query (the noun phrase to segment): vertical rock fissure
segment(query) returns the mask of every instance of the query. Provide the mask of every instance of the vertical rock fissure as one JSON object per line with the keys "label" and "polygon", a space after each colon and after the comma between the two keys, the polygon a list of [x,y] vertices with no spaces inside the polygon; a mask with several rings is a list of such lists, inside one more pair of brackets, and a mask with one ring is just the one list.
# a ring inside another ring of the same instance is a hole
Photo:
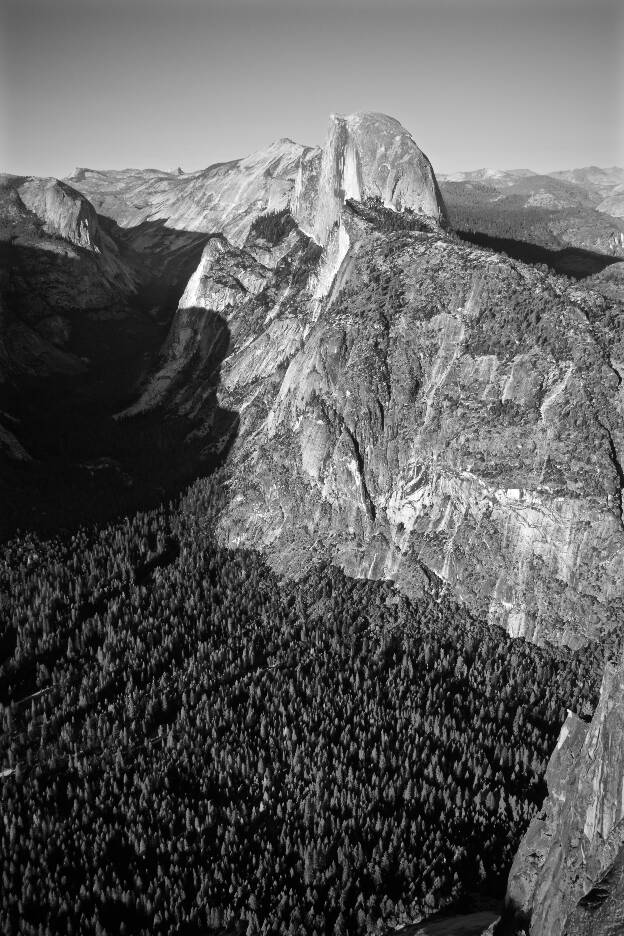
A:
{"label": "vertical rock fissure", "polygon": [[367,485],[365,477],[365,466],[364,461],[357,438],[345,423],[344,428],[350,439],[352,444],[362,485],[362,492],[364,499],[371,521],[374,522],[376,518],[376,508],[374,504]]}
{"label": "vertical rock fissure", "polygon": [[606,434],[608,443],[609,455],[615,470],[618,482],[617,505],[620,521],[624,523],[623,510],[623,502],[622,502],[624,487],[624,471],[618,455],[611,431],[600,419],[599,422]]}

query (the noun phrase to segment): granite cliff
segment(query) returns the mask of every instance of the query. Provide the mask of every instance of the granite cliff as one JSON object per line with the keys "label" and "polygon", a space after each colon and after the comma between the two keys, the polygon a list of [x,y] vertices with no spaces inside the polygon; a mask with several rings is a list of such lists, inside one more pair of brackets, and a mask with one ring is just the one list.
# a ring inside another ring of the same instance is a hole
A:
{"label": "granite cliff", "polygon": [[377,198],[347,203],[339,218],[349,243],[330,288],[319,298],[318,284],[331,240],[321,253],[310,254],[310,241],[295,226],[271,249],[251,239],[240,249],[222,238],[210,242],[174,320],[161,367],[146,388],[138,407],[189,408],[202,420],[202,381],[194,378],[197,348],[209,348],[216,313],[227,322],[232,341],[220,373],[219,403],[239,415],[238,435],[230,456],[230,500],[218,527],[224,542],[264,549],[278,568],[295,573],[310,556],[329,558],[354,574],[393,578],[407,591],[420,588],[425,574],[449,584],[471,608],[518,635],[576,645],[621,619],[624,593],[619,569],[624,556],[619,455],[623,442],[617,316],[606,299],[555,277],[485,251],[470,248],[444,232],[435,216],[390,210]]}
{"label": "granite cliff", "polygon": [[45,380],[77,378],[88,370],[88,362],[72,338],[81,321],[124,316],[136,291],[136,279],[122,257],[118,246],[102,225],[92,205],[79,193],[66,184],[54,179],[3,175],[0,179],[0,417],[0,456],[22,463],[30,458],[21,441],[19,411],[28,389]]}
{"label": "granite cliff", "polygon": [[606,665],[598,706],[589,725],[569,712],[546,772],[549,795],[540,813],[532,822],[522,842],[511,869],[508,886],[506,932],[525,932],[535,936],[611,936],[622,931],[624,916],[624,746],[624,661]]}

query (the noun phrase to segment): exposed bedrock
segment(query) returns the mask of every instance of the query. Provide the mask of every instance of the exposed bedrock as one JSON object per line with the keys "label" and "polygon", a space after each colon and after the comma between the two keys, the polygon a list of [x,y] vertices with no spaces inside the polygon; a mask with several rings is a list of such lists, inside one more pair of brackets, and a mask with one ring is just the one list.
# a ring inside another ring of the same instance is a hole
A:
{"label": "exposed bedrock", "polygon": [[[617,370],[611,365],[608,333],[599,325],[603,300],[533,270],[424,232],[379,236],[359,222],[351,226],[352,245],[341,267],[342,285],[318,307],[301,299],[288,318],[277,313],[267,325],[256,318],[251,342],[236,342],[223,367],[222,395],[231,408],[244,408],[240,434],[232,455],[231,503],[220,524],[226,541],[266,548],[279,567],[296,572],[305,552],[333,559],[355,574],[393,578],[407,590],[418,586],[423,567],[450,584],[471,607],[518,635],[578,645],[604,626],[614,626],[622,615],[624,542],[621,511],[622,400]],[[249,316],[249,307],[233,306],[225,311],[234,337]],[[290,318],[296,338],[275,357],[275,346]],[[268,356],[265,369],[258,371],[258,351]]]}

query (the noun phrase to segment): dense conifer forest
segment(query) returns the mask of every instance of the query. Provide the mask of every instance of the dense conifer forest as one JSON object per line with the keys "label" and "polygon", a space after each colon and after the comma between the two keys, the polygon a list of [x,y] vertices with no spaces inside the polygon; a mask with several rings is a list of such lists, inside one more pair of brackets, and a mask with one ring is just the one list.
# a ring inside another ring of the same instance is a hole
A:
{"label": "dense conifer forest", "polygon": [[595,703],[601,662],[592,655],[536,648],[480,623],[444,595],[410,602],[388,583],[354,580],[329,567],[317,567],[299,581],[281,581],[256,553],[218,548],[211,535],[219,505],[219,482],[199,481],[177,504],[62,538],[16,537],[0,550],[0,802],[0,931],[10,934],[268,934],[370,933],[417,918],[474,891],[500,895],[519,839],[545,795],[543,773],[568,707],[589,716]]}

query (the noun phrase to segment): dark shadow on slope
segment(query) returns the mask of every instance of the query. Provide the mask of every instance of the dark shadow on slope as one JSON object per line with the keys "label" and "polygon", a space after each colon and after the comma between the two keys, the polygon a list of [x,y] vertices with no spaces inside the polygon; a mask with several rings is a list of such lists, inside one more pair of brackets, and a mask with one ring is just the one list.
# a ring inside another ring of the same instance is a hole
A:
{"label": "dark shadow on slope", "polygon": [[[238,416],[216,405],[216,385],[193,419],[160,411],[130,422],[114,420],[114,415],[132,403],[146,374],[153,371],[183,289],[196,266],[208,236],[187,232],[167,232],[168,243],[174,247],[158,260],[151,253],[142,259],[144,280],[136,296],[110,294],[108,304],[97,311],[63,309],[63,316],[70,334],[64,343],[54,334],[55,343],[45,339],[53,357],[57,352],[82,365],[79,371],[59,373],[44,365],[37,342],[26,366],[18,353],[12,353],[7,377],[0,374],[0,414],[32,457],[28,464],[0,456],[0,538],[5,538],[19,528],[48,532],[72,528],[84,522],[105,521],[138,508],[154,506],[221,462],[236,434]],[[25,328],[36,336],[47,328],[44,304],[48,272],[53,271],[50,281],[77,284],[91,258],[54,255],[31,246],[3,244],[2,249],[11,254],[10,273],[0,282],[4,313],[0,323],[0,368],[2,364],[2,340]],[[218,384],[219,366],[230,342],[227,323],[220,321],[226,338],[219,343],[209,364],[212,382]],[[206,438],[193,441],[197,420],[207,421],[218,438],[218,445],[206,444]],[[32,294],[22,285],[36,282],[43,270],[43,278]],[[151,225],[148,233],[153,237],[159,225]]]}
{"label": "dark shadow on slope", "polygon": [[137,300],[137,307],[150,317],[169,324],[190,277],[199,263],[204,246],[214,234],[169,228],[165,219],[144,222],[133,227],[123,228],[110,218],[100,217],[102,226],[118,245],[122,259],[138,273],[141,284]]}
{"label": "dark shadow on slope", "polygon": [[455,232],[462,240],[480,247],[485,247],[500,253],[504,253],[511,258],[530,264],[544,264],[556,273],[566,275],[580,280],[600,272],[608,266],[621,261],[621,258],[610,256],[580,248],[569,247],[558,250],[553,250],[528,242],[500,237],[476,231],[456,230]]}

